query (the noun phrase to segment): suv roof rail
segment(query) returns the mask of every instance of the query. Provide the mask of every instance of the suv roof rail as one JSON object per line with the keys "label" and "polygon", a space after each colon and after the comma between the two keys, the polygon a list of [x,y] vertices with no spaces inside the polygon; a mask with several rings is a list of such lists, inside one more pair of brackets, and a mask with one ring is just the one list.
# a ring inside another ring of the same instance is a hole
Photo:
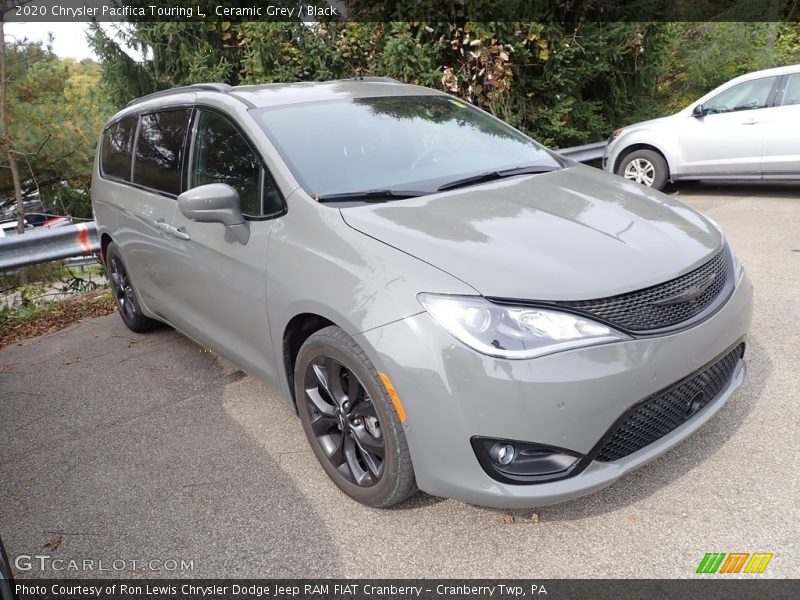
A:
{"label": "suv roof rail", "polygon": [[126,108],[147,100],[179,93],[194,91],[214,91],[224,93],[231,91],[233,87],[224,83],[200,83],[190,85],[172,88],[156,92],[134,99],[126,104]]}
{"label": "suv roof rail", "polygon": [[354,81],[375,82],[382,82],[401,83],[396,79],[391,77],[379,76],[355,76],[350,79]]}

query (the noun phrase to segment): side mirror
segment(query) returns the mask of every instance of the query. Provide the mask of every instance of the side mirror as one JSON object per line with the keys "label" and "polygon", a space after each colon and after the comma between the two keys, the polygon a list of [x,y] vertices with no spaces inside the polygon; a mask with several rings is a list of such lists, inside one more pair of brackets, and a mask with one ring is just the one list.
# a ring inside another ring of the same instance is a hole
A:
{"label": "side mirror", "polygon": [[229,235],[242,244],[246,244],[249,239],[249,227],[241,212],[239,195],[237,191],[229,185],[220,183],[213,183],[190,189],[178,196],[178,206],[182,214],[193,221],[207,223],[222,223],[226,229],[226,237]]}
{"label": "side mirror", "polygon": [[705,110],[703,105],[701,104],[697,104],[694,108],[692,112],[692,116],[697,117],[702,117],[706,115]]}

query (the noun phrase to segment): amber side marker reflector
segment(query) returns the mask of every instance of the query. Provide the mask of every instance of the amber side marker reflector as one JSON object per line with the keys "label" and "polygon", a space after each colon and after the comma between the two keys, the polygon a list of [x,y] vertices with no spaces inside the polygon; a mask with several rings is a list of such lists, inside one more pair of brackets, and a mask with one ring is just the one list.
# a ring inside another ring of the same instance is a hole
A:
{"label": "amber side marker reflector", "polygon": [[378,372],[379,376],[385,387],[395,408],[401,422],[403,423],[406,421],[407,417],[406,413],[397,393],[389,377],[384,372]]}

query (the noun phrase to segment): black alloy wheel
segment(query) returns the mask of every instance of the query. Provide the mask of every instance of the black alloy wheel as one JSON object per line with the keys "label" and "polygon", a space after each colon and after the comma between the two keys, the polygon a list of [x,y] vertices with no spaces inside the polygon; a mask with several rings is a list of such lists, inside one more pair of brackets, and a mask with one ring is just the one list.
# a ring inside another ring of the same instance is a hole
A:
{"label": "black alloy wheel", "polygon": [[134,320],[136,313],[136,302],[133,290],[126,269],[122,264],[120,258],[112,255],[109,259],[109,272],[112,286],[116,302],[119,310],[125,320]]}
{"label": "black alloy wheel", "polygon": [[159,322],[144,315],[139,306],[135,290],[127,269],[123,260],[118,246],[113,241],[106,249],[106,265],[108,276],[119,312],[125,325],[131,330],[138,333],[146,332],[159,326]]}
{"label": "black alloy wheel", "polygon": [[417,491],[413,467],[402,421],[395,405],[377,370],[358,343],[339,327],[329,326],[312,334],[301,346],[294,364],[294,394],[301,423],[312,450],[326,474],[343,491],[353,499],[371,507],[388,507],[403,501]]}
{"label": "black alloy wheel", "polygon": [[305,401],[312,429],[318,443],[330,463],[338,473],[351,482],[361,487],[370,487],[378,483],[383,474],[386,450],[380,422],[371,398],[356,375],[333,357],[321,356],[314,359],[307,367],[305,377]]}

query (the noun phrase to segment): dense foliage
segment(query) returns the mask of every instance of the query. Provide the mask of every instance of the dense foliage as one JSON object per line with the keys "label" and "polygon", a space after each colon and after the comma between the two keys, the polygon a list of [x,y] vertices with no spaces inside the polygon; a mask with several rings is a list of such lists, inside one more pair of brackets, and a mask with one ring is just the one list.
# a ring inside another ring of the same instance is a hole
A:
{"label": "dense foliage", "polygon": [[104,60],[104,82],[115,103],[119,105],[141,93],[201,81],[224,81],[235,84],[343,78],[361,75],[386,75],[407,82],[443,89],[488,109],[546,143],[557,145],[588,142],[604,137],[624,115],[646,113],[640,107],[653,105],[644,99],[653,92],[660,65],[659,56],[668,42],[658,26],[629,23],[480,23],[450,22],[323,23],[312,26],[295,23],[138,23],[126,31],[126,42],[146,53],[150,60],[140,65],[133,64],[99,28],[94,29],[94,45]]}
{"label": "dense foliage", "polygon": [[[568,21],[555,14],[546,22],[472,22],[468,15],[432,14],[429,21],[325,22],[310,25],[297,22],[192,23],[188,22],[132,23],[118,26],[115,37],[94,24],[89,38],[101,62],[60,60],[39,44],[7,44],[9,135],[21,157],[20,168],[26,187],[38,185],[55,206],[82,217],[90,214],[87,191],[96,140],[104,119],[133,98],[170,87],[204,81],[223,81],[234,85],[382,75],[447,91],[489,110],[548,145],[560,147],[602,140],[618,126],[675,111],[715,86],[739,74],[766,67],[800,61],[800,27],[795,23],[599,23],[571,14]],[[0,168],[0,196],[9,195],[8,169]],[[402,15],[408,0],[394,0],[391,15]],[[146,58],[138,63],[124,50],[125,45],[139,50]],[[349,0],[357,10],[361,0]]]}
{"label": "dense foliage", "polygon": [[[6,44],[7,78],[8,136],[16,155],[24,192],[30,194],[40,191],[48,204],[63,212],[85,217],[92,215],[86,198],[97,137],[103,122],[112,110],[99,86],[101,67],[92,61],[61,60],[42,44],[23,43]],[[0,197],[13,197],[13,187],[8,168],[0,168]]]}

